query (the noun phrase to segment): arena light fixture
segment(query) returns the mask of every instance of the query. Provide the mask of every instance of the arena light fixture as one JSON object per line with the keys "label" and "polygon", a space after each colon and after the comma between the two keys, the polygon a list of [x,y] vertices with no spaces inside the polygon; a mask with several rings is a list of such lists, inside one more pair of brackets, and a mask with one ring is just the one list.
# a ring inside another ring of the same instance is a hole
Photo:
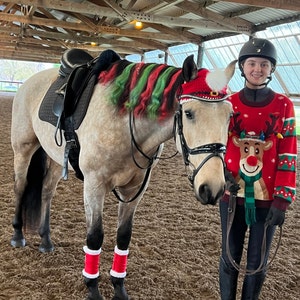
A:
{"label": "arena light fixture", "polygon": [[137,21],[137,19],[134,24],[135,29],[141,30],[143,27],[143,23],[141,21]]}

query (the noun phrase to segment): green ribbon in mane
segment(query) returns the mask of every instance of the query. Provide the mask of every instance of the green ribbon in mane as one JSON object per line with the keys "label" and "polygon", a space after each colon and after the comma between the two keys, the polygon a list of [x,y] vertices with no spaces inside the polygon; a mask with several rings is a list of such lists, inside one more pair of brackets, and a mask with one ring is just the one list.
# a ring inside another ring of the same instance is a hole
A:
{"label": "green ribbon in mane", "polygon": [[245,183],[245,220],[247,225],[250,226],[256,222],[256,211],[254,193],[254,182],[260,179],[261,177],[261,172],[254,176],[249,176],[245,175],[240,169],[239,174],[244,181]]}

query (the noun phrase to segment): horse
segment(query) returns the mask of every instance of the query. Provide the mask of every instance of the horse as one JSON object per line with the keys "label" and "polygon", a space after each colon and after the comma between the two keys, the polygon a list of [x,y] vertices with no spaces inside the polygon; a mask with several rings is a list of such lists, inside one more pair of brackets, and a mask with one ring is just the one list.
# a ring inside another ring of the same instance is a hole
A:
{"label": "horse", "polygon": [[[81,147],[78,156],[78,166],[82,175],[84,204],[86,223],[86,246],[83,247],[85,264],[82,272],[87,291],[87,299],[103,299],[98,287],[101,249],[104,236],[102,214],[106,195],[113,191],[119,200],[116,243],[110,276],[114,291],[113,299],[129,299],[124,283],[135,210],[148,186],[152,170],[160,159],[164,143],[174,137],[178,151],[182,154],[184,163],[196,197],[201,203],[214,205],[224,192],[225,184],[223,156],[228,135],[228,125],[232,110],[231,104],[226,101],[227,94],[226,87],[234,72],[234,63],[229,64],[225,71],[211,72],[205,69],[197,69],[192,55],[185,59],[182,68],[176,68],[165,64],[145,63],[131,63],[123,59],[113,62],[98,75],[85,116],[76,131],[76,142]],[[59,146],[54,136],[55,126],[39,118],[39,111],[43,99],[51,86],[59,76],[58,68],[43,70],[27,79],[15,95],[12,112],[11,139],[14,156],[14,179],[15,211],[12,223],[14,232],[11,241],[12,247],[24,247],[26,243],[25,236],[26,230],[37,230],[41,240],[39,247],[39,252],[50,252],[54,250],[50,234],[50,211],[51,201],[58,183],[66,174],[64,166],[67,142],[63,138]],[[67,166],[70,171],[76,170],[67,159]]]}

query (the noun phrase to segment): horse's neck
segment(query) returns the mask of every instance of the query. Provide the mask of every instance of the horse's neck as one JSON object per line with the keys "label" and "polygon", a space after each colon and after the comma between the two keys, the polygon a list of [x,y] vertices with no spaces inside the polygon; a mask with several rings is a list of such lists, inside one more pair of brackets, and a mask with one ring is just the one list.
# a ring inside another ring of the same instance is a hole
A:
{"label": "horse's neck", "polygon": [[[95,88],[93,96],[91,100],[89,109],[86,116],[85,125],[86,126],[90,127],[90,124],[94,124],[94,126],[101,128],[101,132],[105,131],[126,143],[130,143],[129,137],[134,137],[134,139],[143,150],[146,153],[157,148],[157,146],[172,138],[173,132],[174,114],[170,114],[165,120],[159,121],[158,119],[152,120],[146,117],[137,117],[130,120],[130,114],[126,112],[120,112],[117,107],[112,104],[108,101],[108,97],[109,89],[107,89],[103,86],[98,84]],[[131,128],[132,135],[130,132],[130,126]]]}
{"label": "horse's neck", "polygon": [[151,151],[155,147],[165,142],[173,137],[173,129],[174,119],[171,115],[170,117],[163,121],[164,122],[155,121],[143,118],[143,119],[135,119],[136,131],[135,135],[137,139],[142,146],[145,151]]}

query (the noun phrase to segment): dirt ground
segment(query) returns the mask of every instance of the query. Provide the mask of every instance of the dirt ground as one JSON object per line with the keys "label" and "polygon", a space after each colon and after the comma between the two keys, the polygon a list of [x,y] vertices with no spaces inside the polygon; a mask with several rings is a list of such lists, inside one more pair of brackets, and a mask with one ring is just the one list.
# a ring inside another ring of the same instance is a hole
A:
{"label": "dirt ground", "polygon": [[[197,202],[187,179],[181,157],[177,156],[169,160],[161,161],[155,169],[148,189],[136,212],[133,235],[128,262],[126,284],[127,290],[132,300],[169,300],[173,299],[192,300],[210,300],[219,299],[218,286],[218,263],[220,251],[220,225],[218,207],[204,206]],[[13,249],[10,245],[12,230],[11,223],[14,211],[13,184],[13,155],[10,144],[10,128],[12,97],[1,93],[0,102],[0,299],[33,300],[57,299],[76,300],[85,298],[86,292],[81,273],[84,261],[84,254],[82,248],[85,244],[85,221],[82,194],[82,183],[73,177],[59,184],[51,209],[51,219],[52,237],[56,250],[49,254],[38,253],[39,237],[35,235],[27,235],[27,246],[22,249]],[[300,201],[296,201],[288,211],[283,233],[282,244],[268,274],[261,296],[262,300],[298,300],[300,293]],[[115,243],[117,202],[112,194],[106,199],[104,216],[105,236],[101,259],[101,281],[99,285],[105,299],[111,299],[113,292],[109,279],[109,275]],[[174,153],[175,147],[172,141],[166,143],[165,154]]]}

